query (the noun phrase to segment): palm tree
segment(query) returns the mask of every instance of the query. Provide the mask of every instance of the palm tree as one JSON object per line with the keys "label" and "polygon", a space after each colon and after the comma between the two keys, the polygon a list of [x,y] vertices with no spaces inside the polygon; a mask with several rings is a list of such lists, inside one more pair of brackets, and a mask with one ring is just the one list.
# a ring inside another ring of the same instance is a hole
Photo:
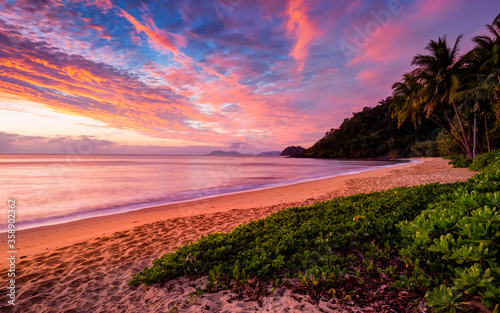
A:
{"label": "palm tree", "polygon": [[474,55],[472,65],[477,67],[478,73],[485,75],[494,75],[500,84],[500,13],[495,19],[491,25],[486,25],[487,29],[491,33],[492,37],[485,35],[477,36],[473,38],[473,42],[476,43],[476,47],[470,52]]}
{"label": "palm tree", "polygon": [[[448,45],[446,36],[438,38],[438,41],[431,40],[426,49],[431,53],[426,55],[418,55],[414,57],[412,65],[420,66],[414,72],[423,85],[420,95],[421,101],[425,102],[424,110],[427,117],[431,117],[440,122],[442,128],[446,130],[449,134],[455,133],[459,138],[452,137],[460,142],[460,146],[468,157],[472,157],[472,153],[467,134],[464,127],[463,116],[460,109],[452,98],[455,89],[457,78],[463,66],[463,61],[458,54],[459,51],[458,46],[463,35],[459,35],[451,49]],[[455,126],[455,119],[458,123],[459,129]],[[449,128],[443,127],[447,124]]]}
{"label": "palm tree", "polygon": [[[393,85],[394,97],[398,99],[394,107],[393,116],[397,116],[400,124],[410,116],[416,126],[420,123],[422,114],[436,123],[452,137],[466,154],[467,156],[472,157],[472,153],[465,129],[460,109],[453,100],[452,96],[455,90],[457,76],[462,69],[463,61],[458,55],[458,45],[462,37],[458,37],[453,47],[449,47],[445,36],[436,41],[432,40],[426,48],[430,54],[414,56],[412,64],[419,66],[410,74],[404,74],[402,82]],[[455,126],[455,119],[458,123],[460,130]]]}
{"label": "palm tree", "polygon": [[472,112],[477,113],[484,119],[484,128],[479,130],[485,134],[488,151],[491,150],[489,134],[496,134],[489,131],[488,123],[495,117],[493,130],[500,128],[499,118],[500,114],[500,13],[491,25],[487,25],[490,35],[477,36],[473,40],[476,45],[474,49],[463,56],[459,56],[459,45],[462,35],[457,38],[453,46],[449,46],[446,37],[441,37],[436,41],[432,39],[426,48],[428,54],[420,54],[414,57],[412,64],[418,66],[415,70],[404,75],[401,82],[396,83],[392,86],[393,92],[392,117],[397,117],[400,126],[406,119],[411,118],[415,126],[421,123],[423,117],[431,119],[450,135],[468,157],[473,157],[470,140],[472,134],[470,117]]}
{"label": "palm tree", "polygon": [[488,151],[491,151],[488,129],[488,114],[494,110],[497,120],[500,109],[500,13],[491,25],[487,25],[487,28],[492,35],[492,37],[485,35],[474,37],[473,42],[477,44],[470,52],[465,55],[463,59],[466,64],[465,71],[468,73],[463,78],[462,86],[464,86],[463,90],[458,92],[454,95],[454,99],[463,101],[469,99],[474,103],[474,108],[480,112],[483,116]]}
{"label": "palm tree", "polygon": [[478,113],[483,118],[486,141],[487,151],[491,151],[491,148],[488,128],[488,117],[495,105],[495,102],[498,102],[499,89],[499,85],[497,81],[497,78],[492,75],[484,76],[477,74],[474,74],[463,77],[463,81],[459,83],[462,90],[455,92],[453,96],[453,100],[456,101],[469,102],[473,104],[474,111]]}
{"label": "palm tree", "polygon": [[422,86],[414,75],[410,73],[403,74],[403,81],[394,83],[392,87],[393,91],[393,100],[390,107],[392,118],[397,117],[398,121],[398,128],[402,125],[406,119],[411,118],[415,128],[421,123],[424,116],[422,108],[422,103],[418,101],[418,96]]}
{"label": "palm tree", "polygon": [[462,148],[462,142],[451,131],[446,128],[440,120],[432,116],[427,116],[424,114],[425,108],[425,98],[422,98],[422,91],[424,87],[413,73],[405,73],[402,82],[397,82],[392,86],[393,92],[393,100],[391,104],[391,117],[398,119],[398,128],[409,118],[411,119],[414,125],[415,129],[421,124],[424,118],[427,118],[431,120],[448,133],[449,136]]}

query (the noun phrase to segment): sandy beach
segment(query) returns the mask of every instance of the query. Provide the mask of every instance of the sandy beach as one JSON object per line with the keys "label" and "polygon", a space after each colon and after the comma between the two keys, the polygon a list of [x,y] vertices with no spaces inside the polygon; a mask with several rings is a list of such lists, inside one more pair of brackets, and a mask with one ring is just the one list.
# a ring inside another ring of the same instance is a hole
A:
{"label": "sandy beach", "polygon": [[[7,291],[5,283],[1,290],[0,312],[168,312],[175,306],[182,312],[248,312],[255,311],[278,312],[359,312],[364,310],[353,307],[341,307],[333,302],[310,303],[306,296],[293,294],[291,290],[276,290],[274,294],[259,301],[244,301],[227,291],[199,296],[188,304],[189,293],[202,283],[204,278],[191,281],[185,277],[163,285],[133,287],[126,285],[132,275],[150,264],[153,259],[205,234],[230,231],[237,225],[261,218],[279,210],[295,206],[303,206],[340,196],[384,190],[399,186],[411,186],[436,182],[446,183],[465,180],[475,174],[467,169],[455,169],[448,165],[448,161],[438,158],[423,158],[414,163],[356,174],[325,179],[286,186],[215,197],[201,200],[161,206],[124,213],[20,231],[16,232],[16,243],[18,247],[16,270],[16,290],[17,298],[15,308],[7,304]],[[6,279],[8,264],[5,257],[0,260],[0,275]],[[0,240],[0,245],[7,247],[5,233]]]}

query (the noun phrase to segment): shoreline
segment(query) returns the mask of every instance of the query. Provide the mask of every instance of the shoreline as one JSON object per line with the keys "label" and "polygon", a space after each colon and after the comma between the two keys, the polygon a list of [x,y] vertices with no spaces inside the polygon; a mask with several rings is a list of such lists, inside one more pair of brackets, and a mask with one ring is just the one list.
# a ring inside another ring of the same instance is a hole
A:
{"label": "shoreline", "polygon": [[[366,171],[354,174],[349,174],[288,185],[247,191],[176,203],[156,206],[120,213],[103,216],[93,217],[65,223],[20,230],[16,232],[16,242],[20,256],[26,256],[44,252],[100,236],[107,236],[142,225],[168,219],[206,214],[225,212],[237,209],[247,210],[278,205],[284,207],[299,205],[309,202],[324,201],[340,195],[354,194],[344,189],[349,189],[348,181],[352,180],[382,177],[388,175],[391,171],[410,167],[426,162],[426,158],[413,158],[413,162]],[[3,235],[0,239],[0,245],[6,245],[6,239]],[[3,266],[4,262],[0,262],[0,270]]]}
{"label": "shoreline", "polygon": [[[420,161],[410,158],[408,159],[396,159],[391,161],[397,161],[397,163],[388,165],[378,166],[374,168],[352,171],[334,175],[316,178],[299,180],[297,181],[271,184],[249,189],[245,189],[217,194],[208,195],[189,199],[162,203],[160,202],[154,203],[132,204],[114,208],[113,207],[96,211],[102,213],[80,212],[71,213],[65,216],[55,217],[50,217],[41,221],[26,221],[17,222],[16,229],[20,231],[45,227],[55,227],[69,223],[81,221],[94,218],[105,218],[109,216],[160,207],[165,207],[173,205],[182,205],[183,203],[204,201],[209,199],[240,194],[250,192],[255,192],[275,188],[285,187],[303,183],[305,183],[358,174],[415,163]],[[0,229],[0,237],[7,233],[7,229]],[[348,159],[334,159],[340,161],[353,161]],[[389,160],[380,160],[384,162]]]}
{"label": "shoreline", "polygon": [[[289,290],[263,298],[259,301],[242,299],[226,290],[216,293],[197,296],[195,303],[186,304],[189,294],[197,291],[193,288],[206,282],[206,277],[199,277],[194,283],[190,278],[180,277],[162,285],[132,287],[127,284],[133,275],[150,265],[154,259],[204,235],[229,232],[239,225],[265,217],[280,210],[296,206],[304,206],[342,196],[386,190],[394,187],[411,186],[432,183],[448,183],[465,180],[476,174],[466,169],[455,169],[448,165],[448,160],[437,158],[424,158],[415,163],[293,185],[212,198],[201,201],[158,207],[98,218],[16,232],[16,244],[20,247],[16,257],[16,308],[28,313],[71,312],[132,312],[140,308],[141,312],[167,312],[177,305],[180,312],[240,312],[261,311],[265,308],[272,312],[338,312],[344,310],[334,302],[315,304],[308,302],[307,297]],[[0,259],[0,275],[7,277],[7,262]],[[0,308],[11,308],[1,303]],[[1,238],[2,244],[6,244],[6,238]]]}

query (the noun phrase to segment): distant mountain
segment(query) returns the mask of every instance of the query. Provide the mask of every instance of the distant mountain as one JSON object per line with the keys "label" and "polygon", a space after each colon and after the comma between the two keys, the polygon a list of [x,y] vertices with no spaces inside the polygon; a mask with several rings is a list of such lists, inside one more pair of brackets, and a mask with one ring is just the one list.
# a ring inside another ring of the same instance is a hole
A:
{"label": "distant mountain", "polygon": [[277,156],[281,154],[281,152],[279,151],[266,151],[268,152],[263,152],[258,154],[257,156]]}
{"label": "distant mountain", "polygon": [[300,146],[289,146],[282,151],[280,155],[285,156],[292,156],[292,157],[302,154],[306,151],[306,149]]}
{"label": "distant mountain", "polygon": [[217,151],[213,151],[206,155],[215,156],[240,156],[244,155],[236,151],[227,151],[215,150]]}

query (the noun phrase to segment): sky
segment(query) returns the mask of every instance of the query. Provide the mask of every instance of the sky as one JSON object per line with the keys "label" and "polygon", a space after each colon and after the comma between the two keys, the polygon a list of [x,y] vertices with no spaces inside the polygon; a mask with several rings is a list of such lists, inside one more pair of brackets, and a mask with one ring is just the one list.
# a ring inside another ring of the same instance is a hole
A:
{"label": "sky", "polygon": [[337,127],[354,112],[373,106],[391,94],[391,85],[410,69],[413,56],[424,52],[429,41],[445,35],[452,43],[459,34],[465,34],[460,46],[463,53],[472,47],[471,38],[487,33],[486,27],[500,12],[500,1],[496,0],[310,0],[185,0],[139,1],[109,0],[0,0],[0,153],[125,154],[204,154],[214,150],[233,150],[250,154],[273,150],[281,150],[290,145],[310,146],[332,128]]}

